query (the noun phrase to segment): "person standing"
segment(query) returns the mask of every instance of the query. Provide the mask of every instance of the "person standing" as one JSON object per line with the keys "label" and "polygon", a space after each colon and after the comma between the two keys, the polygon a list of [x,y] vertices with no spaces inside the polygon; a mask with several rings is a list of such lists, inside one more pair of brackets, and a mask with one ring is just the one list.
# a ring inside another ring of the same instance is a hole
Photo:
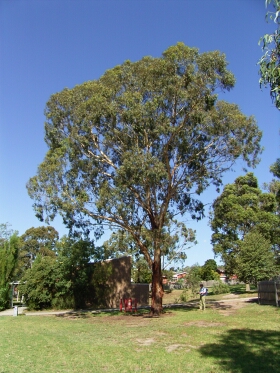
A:
{"label": "person standing", "polygon": [[206,308],[206,303],[205,299],[207,292],[207,291],[203,284],[201,282],[200,287],[199,293],[200,295],[199,309],[201,310],[205,310]]}

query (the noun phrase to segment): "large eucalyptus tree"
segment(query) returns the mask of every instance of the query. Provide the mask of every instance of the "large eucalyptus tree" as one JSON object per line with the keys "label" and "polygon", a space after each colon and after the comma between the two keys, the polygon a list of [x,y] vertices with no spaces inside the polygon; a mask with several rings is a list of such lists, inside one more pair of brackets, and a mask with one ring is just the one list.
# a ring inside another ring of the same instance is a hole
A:
{"label": "large eucalyptus tree", "polygon": [[[233,74],[228,70],[225,56],[218,51],[199,54],[198,50],[180,43],[167,49],[160,58],[146,57],[135,63],[128,61],[107,71],[100,79],[86,82],[71,89],[66,89],[51,96],[46,107],[45,139],[49,149],[35,176],[30,179],[27,186],[37,215],[40,219],[52,219],[59,212],[70,227],[96,229],[96,233],[102,232],[101,226],[107,223],[113,228],[125,230],[130,234],[152,270],[152,313],[160,313],[162,309],[161,260],[164,231],[178,214],[190,214],[192,218],[202,218],[204,205],[195,197],[211,184],[220,185],[223,173],[231,167],[240,156],[250,166],[256,165],[261,134],[253,117],[246,117],[237,106],[217,99],[217,92],[233,88],[235,80]],[[152,250],[145,243],[143,231],[152,238]]]}

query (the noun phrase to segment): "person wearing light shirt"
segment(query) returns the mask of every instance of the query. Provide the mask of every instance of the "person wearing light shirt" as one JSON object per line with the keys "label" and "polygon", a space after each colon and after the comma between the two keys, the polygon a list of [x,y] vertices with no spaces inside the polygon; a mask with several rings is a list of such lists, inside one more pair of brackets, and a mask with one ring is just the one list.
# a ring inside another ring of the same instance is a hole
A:
{"label": "person wearing light shirt", "polygon": [[203,284],[201,282],[200,287],[199,293],[200,295],[199,309],[201,310],[205,310],[206,308],[206,304],[205,299],[207,292],[207,291]]}

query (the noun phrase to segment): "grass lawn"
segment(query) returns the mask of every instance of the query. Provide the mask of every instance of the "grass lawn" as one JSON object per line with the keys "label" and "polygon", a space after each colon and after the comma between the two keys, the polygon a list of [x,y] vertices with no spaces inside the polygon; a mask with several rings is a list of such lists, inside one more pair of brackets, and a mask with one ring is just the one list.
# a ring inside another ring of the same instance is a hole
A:
{"label": "grass lawn", "polygon": [[0,373],[61,373],[72,372],[77,373],[108,372],[112,373],[129,372],[175,373],[188,372],[196,373],[233,372],[244,373],[248,372],[279,373],[280,361],[280,312],[278,308],[270,306],[260,306],[255,303],[244,304],[236,309],[230,302],[219,308],[210,302],[205,312],[192,307],[169,309],[161,318],[149,318],[147,314],[127,315],[119,313],[103,314],[84,313],[62,316],[0,316]]}

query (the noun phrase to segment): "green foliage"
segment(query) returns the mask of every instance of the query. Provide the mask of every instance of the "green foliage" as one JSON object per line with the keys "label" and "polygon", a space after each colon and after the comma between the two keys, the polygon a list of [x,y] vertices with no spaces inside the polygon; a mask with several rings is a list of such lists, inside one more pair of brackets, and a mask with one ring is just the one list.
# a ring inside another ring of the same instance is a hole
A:
{"label": "green foliage", "polygon": [[19,259],[17,271],[17,277],[19,278],[23,275],[24,271],[32,266],[32,262],[33,262],[39,253],[42,256],[50,256],[55,257],[55,245],[59,238],[58,232],[54,228],[50,226],[35,227],[29,229],[20,237],[21,243],[19,254]]}
{"label": "green foliage", "polygon": [[6,286],[7,283],[12,280],[13,275],[18,255],[19,241],[18,232],[9,229],[9,223],[0,224],[0,286]]}
{"label": "green foliage", "polygon": [[241,242],[240,246],[240,250],[237,257],[237,269],[236,273],[240,281],[244,281],[246,283],[251,283],[256,286],[258,281],[267,280],[271,279],[275,275],[279,273],[280,269],[276,267],[275,254],[272,249],[270,242],[263,237],[260,233],[256,232],[251,232],[246,235],[243,242]]}
{"label": "green foliage", "polygon": [[163,270],[162,271],[162,275],[167,277],[168,281],[171,281],[173,276],[174,271],[170,269],[165,269]]}
{"label": "green foliage", "polygon": [[15,232],[10,237],[3,241],[0,245],[0,286],[6,286],[13,278],[15,268],[17,263],[19,246],[19,238]]}
{"label": "green foliage", "polygon": [[107,293],[107,287],[106,283],[111,273],[110,265],[106,264],[102,265],[97,263],[91,263],[89,262],[96,258],[96,252],[98,256],[101,251],[96,250],[93,241],[86,239],[76,239],[63,237],[57,246],[58,256],[58,260],[60,260],[64,263],[65,269],[65,276],[71,283],[71,289],[74,299],[76,308],[82,308],[89,304],[95,303],[97,305],[104,303],[103,300]]}
{"label": "green foliage", "polygon": [[278,158],[275,163],[271,166],[270,170],[273,174],[273,175],[279,179],[280,179],[280,158]]}
{"label": "green foliage", "polygon": [[272,3],[274,8],[273,12],[269,11],[266,16],[268,18],[274,22],[278,26],[274,33],[265,35],[260,39],[259,44],[263,43],[262,44],[262,50],[266,52],[261,58],[259,62],[260,68],[260,81],[259,79],[260,86],[270,86],[270,93],[272,100],[275,104],[276,108],[280,110],[280,0],[266,0],[266,5]]}
{"label": "green foliage", "polygon": [[64,268],[63,263],[58,262],[56,259],[48,256],[43,257],[39,254],[35,260],[32,267],[26,271],[19,286],[19,290],[24,296],[25,302],[30,309],[40,309],[51,308],[53,305],[53,301],[57,305],[56,297],[64,300],[61,308],[67,308],[67,306],[74,307],[74,301],[72,295],[69,291],[71,287],[71,283],[65,277]]}
{"label": "green foliage", "polygon": [[201,267],[197,264],[196,264],[192,266],[189,271],[186,278],[186,285],[192,292],[192,294],[196,294],[198,290],[199,286],[199,284],[202,280],[202,278]]}
{"label": "green foliage", "polygon": [[132,268],[132,278],[135,283],[151,283],[152,281],[152,272],[147,263],[143,257],[141,257],[136,260],[136,261],[132,263],[133,267]]}
{"label": "green foliage", "polygon": [[212,290],[213,295],[222,294],[230,293],[230,288],[228,284],[221,282],[223,281],[219,281],[215,283],[214,284],[211,290]]}
{"label": "green foliage", "polygon": [[278,205],[278,214],[280,214],[280,158],[278,158],[275,163],[271,165],[270,170],[276,179],[273,179],[269,184],[265,184],[268,190],[276,196],[276,200]]}
{"label": "green foliage", "polygon": [[[191,295],[188,289],[186,288],[185,287],[180,295],[179,300],[181,302],[187,302],[191,297]],[[193,291],[192,294],[194,294]]]}
{"label": "green foliage", "polygon": [[[101,259],[116,258],[125,255],[132,255],[132,265],[134,270],[132,276],[137,283],[136,278],[142,277],[141,272],[145,272],[146,279],[139,282],[151,282],[151,267],[150,269],[147,261],[143,264],[144,256],[139,253],[139,249],[136,244],[131,234],[129,234],[123,230],[119,230],[112,233],[109,240],[105,241],[98,254],[98,258]],[[162,253],[163,270],[172,263],[184,262],[187,257],[185,251],[195,244],[196,244],[195,235],[195,231],[186,227],[184,223],[177,221],[174,219],[168,223],[161,233],[162,239],[161,253]],[[152,256],[153,249],[153,238],[150,231],[143,228],[141,231],[142,242]]]}
{"label": "green foliage", "polygon": [[215,260],[214,259],[210,259],[205,262],[205,263],[201,268],[201,276],[202,280],[207,281],[211,280],[215,280],[219,278],[219,274],[217,272],[217,264]]}
{"label": "green foliage", "polygon": [[4,224],[0,224],[0,310],[3,310],[9,306],[9,284],[14,278],[15,269],[17,264],[19,247],[19,238],[16,232],[10,229],[8,223]]}
{"label": "green foliage", "polygon": [[251,232],[259,232],[270,244],[276,251],[280,238],[280,216],[276,214],[277,208],[277,203],[275,195],[271,193],[263,193],[258,187],[257,178],[251,173],[237,178],[233,184],[226,185],[221,195],[214,201],[210,224],[213,231],[212,238],[212,242],[215,254],[220,255],[225,264],[226,273],[233,274],[237,269],[236,259],[240,250],[240,246],[245,236]]}
{"label": "green foliage", "polygon": [[9,307],[9,301],[10,303],[9,294],[9,286],[8,284],[5,286],[0,286],[0,311],[2,311]]}
{"label": "green foliage", "polygon": [[[153,309],[161,311],[161,256],[165,254],[164,235],[173,223],[176,215],[188,213],[194,219],[203,218],[204,205],[196,197],[211,184],[220,185],[222,176],[240,157],[250,166],[257,165],[261,134],[253,117],[245,117],[236,105],[217,100],[218,89],[229,90],[233,88],[235,81],[233,74],[227,68],[227,62],[224,55],[217,51],[199,54],[197,49],[179,43],[166,50],[160,58],[145,57],[134,63],[128,61],[107,71],[101,78],[52,95],[46,107],[45,139],[49,149],[36,175],[29,180],[27,187],[30,196],[34,201],[35,214],[42,220],[51,221],[59,212],[70,229],[94,229],[98,238],[102,233],[101,224],[109,224],[115,228],[127,231],[132,237],[135,245],[153,270]],[[151,245],[147,246],[145,239],[146,231]]]}
{"label": "green foliage", "polygon": [[29,308],[39,309],[46,308],[81,308],[85,307],[87,303],[93,302],[94,297],[94,293],[91,282],[93,270],[93,266],[89,262],[93,255],[94,251],[94,246],[92,242],[88,240],[75,240],[71,238],[63,237],[61,241],[57,244],[57,257],[37,255],[32,267],[26,271],[21,281],[19,289],[25,296],[25,301]]}

